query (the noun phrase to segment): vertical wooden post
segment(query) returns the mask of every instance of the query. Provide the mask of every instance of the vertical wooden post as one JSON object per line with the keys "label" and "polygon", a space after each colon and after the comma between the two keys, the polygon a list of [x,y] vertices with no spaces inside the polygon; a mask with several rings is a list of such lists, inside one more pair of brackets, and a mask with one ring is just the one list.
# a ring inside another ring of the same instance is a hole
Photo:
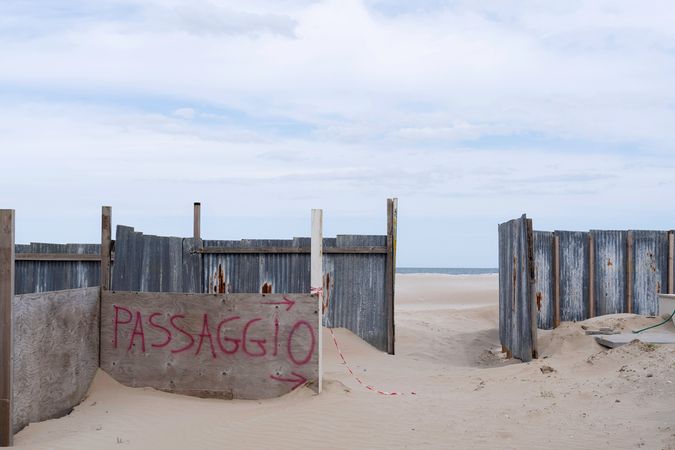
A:
{"label": "vertical wooden post", "polygon": [[386,298],[387,330],[387,350],[389,354],[395,354],[395,291],[396,252],[397,232],[397,216],[398,198],[387,199],[387,246],[385,284]]}
{"label": "vertical wooden post", "polygon": [[554,268],[553,272],[554,284],[554,329],[560,325],[560,242],[559,237],[556,233],[554,236],[553,261]]}
{"label": "vertical wooden post", "polygon": [[100,282],[101,290],[111,290],[111,239],[112,235],[111,226],[112,225],[111,210],[111,206],[102,206],[101,227],[101,253],[100,276]]}
{"label": "vertical wooden post", "polygon": [[667,293],[671,294],[675,293],[674,290],[675,278],[674,258],[675,250],[675,235],[672,230],[668,232],[668,242],[669,246],[668,255],[668,288]]}
{"label": "vertical wooden post", "polygon": [[323,251],[322,247],[323,241],[322,231],[323,215],[321,209],[312,209],[311,222],[311,270],[310,281],[311,293],[317,296],[317,311],[318,319],[317,330],[319,363],[318,378],[318,392],[321,393],[322,389],[323,365],[322,357],[323,349],[322,313],[323,305]]}
{"label": "vertical wooden post", "polygon": [[626,267],[626,301],[627,299],[626,312],[631,314],[633,310],[633,290],[634,258],[633,256],[634,250],[633,246],[634,236],[632,231],[628,231],[627,234]]}
{"label": "vertical wooden post", "polygon": [[589,303],[589,318],[595,317],[595,252],[593,235],[589,232],[588,236],[589,254],[589,283],[588,287],[589,291],[588,293]]}
{"label": "vertical wooden post", "polygon": [[0,446],[13,446],[13,440],[13,344],[12,303],[14,295],[15,257],[15,219],[14,210],[2,209],[0,213]]}
{"label": "vertical wooden post", "polygon": [[194,239],[201,239],[201,202],[194,202],[194,214],[193,231],[193,235]]}

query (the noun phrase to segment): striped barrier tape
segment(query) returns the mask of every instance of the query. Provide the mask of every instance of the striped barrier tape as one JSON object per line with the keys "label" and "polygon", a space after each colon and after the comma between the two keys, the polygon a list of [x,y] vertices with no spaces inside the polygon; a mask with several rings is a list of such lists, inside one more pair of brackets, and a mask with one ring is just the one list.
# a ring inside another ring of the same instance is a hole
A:
{"label": "striped barrier tape", "polygon": [[[348,371],[357,382],[362,385],[367,389],[381,395],[392,396],[400,396],[407,395],[406,393],[398,392],[391,392],[379,390],[374,387],[369,385],[364,382],[357,376],[355,374],[346,361],[342,352],[339,346],[335,335],[332,328],[328,328],[331,334],[337,351],[343,363]],[[410,392],[409,395],[416,395],[416,392]]]}

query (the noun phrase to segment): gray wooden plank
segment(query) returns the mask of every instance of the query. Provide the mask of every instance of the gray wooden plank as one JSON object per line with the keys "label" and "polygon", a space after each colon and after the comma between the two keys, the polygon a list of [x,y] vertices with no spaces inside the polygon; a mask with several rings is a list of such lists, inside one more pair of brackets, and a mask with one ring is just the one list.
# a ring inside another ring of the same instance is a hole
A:
{"label": "gray wooden plank", "polygon": [[589,303],[588,294],[589,284],[588,253],[588,233],[572,231],[556,231],[555,234],[559,236],[560,248],[560,321],[578,321],[587,319],[589,315]]}
{"label": "gray wooden plank", "polygon": [[538,328],[545,329],[552,329],[554,322],[554,285],[553,280],[554,276],[553,271],[554,267],[553,262],[553,233],[549,232],[534,231],[535,284],[535,298],[538,308]]}
{"label": "gray wooden plank", "polygon": [[668,236],[666,231],[633,230],[633,274],[632,293],[633,310],[634,314],[653,315],[658,314],[658,294],[666,292],[668,280]]}
{"label": "gray wooden plank", "polygon": [[595,258],[594,265],[595,282],[594,286],[595,298],[595,315],[602,315],[626,312],[626,257],[627,231],[591,230],[590,233],[593,237],[593,242]]}

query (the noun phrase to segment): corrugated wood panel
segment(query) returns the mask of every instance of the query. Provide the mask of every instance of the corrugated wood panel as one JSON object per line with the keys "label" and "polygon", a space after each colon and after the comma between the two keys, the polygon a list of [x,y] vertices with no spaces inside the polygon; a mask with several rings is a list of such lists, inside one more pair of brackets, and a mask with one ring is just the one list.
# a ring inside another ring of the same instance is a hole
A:
{"label": "corrugated wood panel", "polygon": [[589,277],[588,256],[589,246],[587,232],[564,231],[556,231],[555,234],[559,236],[560,244],[560,313],[561,321],[580,321],[589,318]]}
{"label": "corrugated wood panel", "polygon": [[[386,254],[359,255],[341,254],[331,254],[327,259],[329,267],[333,269],[333,277],[334,282],[327,310],[325,314],[325,322],[331,326],[347,328],[375,347],[383,351],[387,351],[387,333],[388,327],[386,309],[385,276]],[[336,243],[338,247],[375,246],[386,245],[386,236],[366,236],[338,235]]]}
{"label": "corrugated wood panel", "polygon": [[513,220],[499,225],[500,293],[500,337],[502,345],[515,357],[525,362],[530,361],[536,354],[536,305],[533,297],[534,265],[533,239],[527,218],[524,214],[520,219]]}
{"label": "corrugated wood panel", "polygon": [[595,278],[594,287],[595,294],[594,299],[596,316],[626,312],[626,261],[627,231],[590,230],[594,249],[594,274]]}
{"label": "corrugated wood panel", "polygon": [[[96,261],[41,261],[19,260],[15,262],[15,293],[20,294],[82,288],[98,286],[100,277],[100,262]],[[15,246],[16,254],[25,253],[81,254],[91,254],[96,255],[100,254],[100,244],[66,244],[32,243],[27,245],[21,244]]]}
{"label": "corrugated wood panel", "polygon": [[[387,351],[386,297],[384,287],[386,254],[327,254],[323,253],[324,277],[324,302],[327,306],[324,316],[324,325],[331,327],[344,327],[350,330],[375,347],[383,351]],[[206,292],[226,292],[233,293],[262,292],[263,286],[268,285],[273,293],[310,292],[310,254],[203,254],[203,281]],[[242,248],[259,247],[308,247],[311,239],[302,237],[288,240],[204,240],[204,247]],[[387,236],[351,235],[340,235],[335,238],[323,238],[324,248],[385,246]]]}
{"label": "corrugated wood panel", "polygon": [[535,277],[535,299],[538,309],[538,314],[537,321],[539,329],[552,329],[554,321],[554,295],[553,272],[553,232],[533,231],[534,241]]}
{"label": "corrugated wood panel", "polygon": [[116,231],[115,254],[112,270],[112,289],[122,291],[161,292],[201,292],[201,256],[193,252],[202,245],[193,239],[174,237],[163,237],[143,234],[130,227],[119,225]]}
{"label": "corrugated wood panel", "polygon": [[280,396],[305,383],[317,390],[319,360],[318,331],[318,299],[308,294],[199,294],[116,292],[105,291],[102,298],[101,367],[119,382],[132,387],[151,387],[166,391],[202,397],[260,399]]}
{"label": "corrugated wood panel", "polygon": [[14,334],[14,433],[32,422],[37,422],[63,416],[82,401],[98,368],[99,357],[99,287],[91,288],[19,295],[13,298]]}
{"label": "corrugated wood panel", "polygon": [[633,312],[637,314],[650,315],[658,315],[658,293],[665,292],[667,288],[668,254],[668,237],[666,231],[657,231],[638,230],[632,231],[633,235],[633,304]]}

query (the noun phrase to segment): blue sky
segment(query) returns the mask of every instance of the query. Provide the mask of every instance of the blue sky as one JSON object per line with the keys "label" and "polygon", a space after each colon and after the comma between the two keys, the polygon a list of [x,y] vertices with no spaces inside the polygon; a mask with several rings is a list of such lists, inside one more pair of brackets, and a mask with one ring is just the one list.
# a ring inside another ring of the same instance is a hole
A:
{"label": "blue sky", "polygon": [[254,0],[246,2],[206,0],[93,0],[49,1],[5,0],[0,3],[0,149],[3,171],[0,181],[0,206],[17,209],[17,241],[98,241],[100,205],[112,205],[114,222],[131,225],[144,232],[168,235],[190,235],[192,201],[202,201],[205,238],[288,237],[309,234],[309,209],[323,207],[326,234],[348,233],[381,234],[385,231],[385,198],[399,197],[399,266],[496,266],[496,224],[527,212],[538,229],[643,228],[674,229],[675,209],[671,207],[675,176],[675,12],[666,1],[514,1]]}

